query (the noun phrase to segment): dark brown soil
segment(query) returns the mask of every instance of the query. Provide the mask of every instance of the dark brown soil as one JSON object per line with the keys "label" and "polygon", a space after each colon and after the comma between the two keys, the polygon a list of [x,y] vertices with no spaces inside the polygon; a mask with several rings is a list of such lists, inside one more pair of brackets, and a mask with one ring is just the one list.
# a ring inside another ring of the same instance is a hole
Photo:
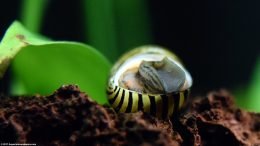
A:
{"label": "dark brown soil", "polygon": [[38,96],[27,98],[22,97],[2,99],[0,103],[0,144],[7,143],[34,143],[38,145],[60,145],[64,146],[79,145],[106,145],[116,146],[114,145],[148,146],[152,145],[159,146],[190,146],[194,145],[209,146],[260,146],[260,114],[246,112],[234,106],[233,97],[224,91],[212,92],[205,97],[192,102],[189,109],[185,110],[182,114],[171,119],[158,119],[142,112],[132,113],[117,114],[111,108],[98,105],[85,94],[81,92],[77,86],[64,86],[57,90],[53,95],[45,97]]}

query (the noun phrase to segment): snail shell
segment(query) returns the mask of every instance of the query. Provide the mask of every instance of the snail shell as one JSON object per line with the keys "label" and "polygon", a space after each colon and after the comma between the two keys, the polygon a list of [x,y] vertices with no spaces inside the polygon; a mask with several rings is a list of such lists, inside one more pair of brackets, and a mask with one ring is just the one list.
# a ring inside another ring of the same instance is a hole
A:
{"label": "snail shell", "polygon": [[171,52],[161,47],[155,46],[143,46],[132,50],[121,57],[115,64],[112,68],[111,71],[108,83],[107,93],[108,95],[109,101],[113,108],[118,112],[133,112],[142,111],[147,112],[155,116],[165,118],[165,117],[172,116],[174,112],[178,111],[184,104],[188,96],[190,88],[192,84],[192,79],[188,71],[184,67],[181,63],[177,56]]}

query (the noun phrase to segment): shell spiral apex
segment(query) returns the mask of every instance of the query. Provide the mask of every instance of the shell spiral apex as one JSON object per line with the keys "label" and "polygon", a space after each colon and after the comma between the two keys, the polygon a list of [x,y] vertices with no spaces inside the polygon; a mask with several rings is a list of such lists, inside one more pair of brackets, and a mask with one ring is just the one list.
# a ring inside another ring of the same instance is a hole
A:
{"label": "shell spiral apex", "polygon": [[183,106],[188,96],[190,87],[192,86],[192,78],[188,71],[184,67],[176,55],[164,48],[157,46],[142,46],[128,52],[121,57],[115,64],[112,68],[111,71],[108,82],[107,94],[108,94],[109,101],[113,108],[118,112],[133,112],[142,111],[147,112],[155,116],[164,118],[171,116]]}

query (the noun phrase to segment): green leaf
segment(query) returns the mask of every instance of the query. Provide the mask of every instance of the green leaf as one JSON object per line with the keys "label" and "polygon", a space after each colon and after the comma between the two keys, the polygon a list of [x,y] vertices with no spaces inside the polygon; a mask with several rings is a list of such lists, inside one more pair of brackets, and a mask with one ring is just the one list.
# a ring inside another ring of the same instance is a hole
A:
{"label": "green leaf", "polygon": [[260,112],[260,89],[260,57],[259,55],[253,71],[249,84],[243,85],[242,85],[234,90],[234,92],[236,96],[236,103],[237,103],[239,107],[246,109],[253,112]]}
{"label": "green leaf", "polygon": [[153,39],[152,36],[151,29],[148,6],[149,2],[148,0],[128,0],[130,1],[115,0],[115,9],[117,24],[116,26],[118,35],[119,36],[117,42],[119,43],[118,47],[120,48],[118,54],[120,54],[124,53],[131,48],[134,48],[141,45],[147,44],[151,44]]}
{"label": "green leaf", "polygon": [[254,111],[259,112],[260,112],[260,105],[259,107],[260,103],[260,56],[259,56],[256,64],[255,67],[252,77],[251,82],[249,86],[248,95],[249,98],[250,96],[249,105],[250,107],[249,108]]}
{"label": "green leaf", "polygon": [[93,99],[102,104],[107,102],[105,91],[107,76],[111,65],[108,60],[93,48],[87,45],[81,43],[64,41],[51,41],[30,33],[18,22],[14,22],[7,31],[0,45],[0,65],[2,74],[12,59],[11,67],[13,76],[11,84],[11,94],[15,95],[28,94],[33,94],[38,93],[44,95],[51,94],[56,89],[62,85],[67,84],[76,84],[84,91],[90,95]]}
{"label": "green leaf", "polygon": [[119,37],[118,39],[116,34],[117,28],[115,21],[114,10],[114,1],[108,0],[82,0],[82,5],[84,5],[83,9],[85,13],[83,20],[87,20],[85,21],[86,29],[87,27],[86,32],[88,40],[87,41],[92,45],[100,50],[100,52],[104,53],[111,61],[115,61],[119,54],[118,55],[119,49],[118,51],[117,41],[119,41]]}
{"label": "green leaf", "polygon": [[22,22],[27,29],[33,32],[39,32],[41,29],[43,23],[42,23],[44,16],[45,12],[47,12],[46,9],[48,5],[51,1],[47,0],[22,0],[21,3],[21,5],[20,18]]}
{"label": "green leaf", "polygon": [[[33,42],[33,44],[38,45],[50,42],[47,39],[41,38],[28,32],[24,29],[20,23],[15,21],[8,29],[5,34],[0,44],[0,78],[2,78],[4,74],[5,71],[10,63],[10,62],[14,57],[20,50],[22,48],[28,45],[29,42]],[[26,41],[25,39],[26,36]]]}

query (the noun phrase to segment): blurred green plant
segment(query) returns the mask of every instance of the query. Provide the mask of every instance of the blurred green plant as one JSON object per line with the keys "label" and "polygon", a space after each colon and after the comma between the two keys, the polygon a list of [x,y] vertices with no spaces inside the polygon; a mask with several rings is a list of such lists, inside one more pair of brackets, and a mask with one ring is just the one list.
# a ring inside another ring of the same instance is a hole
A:
{"label": "blurred green plant", "polygon": [[81,90],[87,92],[93,99],[102,104],[107,103],[107,99],[105,93],[107,76],[111,65],[107,59],[95,49],[87,45],[81,43],[65,41],[52,41],[40,36],[33,34],[28,31],[18,22],[14,22],[8,29],[0,44],[0,78],[3,76],[4,72],[11,62],[12,73],[11,88],[11,95],[25,95],[38,93],[43,95],[50,94],[60,86],[66,84],[76,84],[80,86]]}
{"label": "blurred green plant", "polygon": [[253,73],[252,77],[251,82],[249,85],[248,93],[248,97],[250,97],[250,100],[248,105],[250,105],[249,109],[250,108],[251,108],[256,111],[260,112],[260,56],[258,56],[258,59],[254,70]]}
{"label": "blurred green plant", "polygon": [[[85,30],[85,34],[87,37],[86,43],[90,44],[96,48],[107,57],[110,61],[114,62],[121,54],[134,47],[145,44],[150,44],[152,41],[152,36],[150,32],[149,18],[147,4],[147,0],[132,0],[128,1],[114,0],[109,0],[105,1],[99,0],[81,0],[83,12],[82,16],[83,22],[85,22],[86,29]],[[21,11],[21,21],[30,31],[35,32],[39,32],[41,28],[42,20],[45,10],[49,3],[49,0],[41,0],[37,1],[33,0],[23,0]]]}
{"label": "blurred green plant", "polygon": [[126,50],[140,46],[146,44],[151,44],[153,41],[151,30],[151,25],[149,12],[148,7],[148,0],[130,0],[126,1],[122,0],[115,0],[115,12],[118,32],[117,33],[119,48],[119,54],[123,54]]}
{"label": "blurred green plant", "polygon": [[112,61],[116,59],[119,54],[118,53],[117,39],[116,32],[116,27],[113,3],[115,1],[111,0],[82,0],[83,4],[82,4],[85,14],[83,18],[86,22],[85,23],[86,29],[86,33],[88,40],[85,41],[87,42],[96,48],[97,48],[104,54]]}
{"label": "blurred green plant", "polygon": [[150,44],[152,41],[152,36],[150,32],[149,18],[147,4],[147,0],[131,0],[127,1],[117,0],[109,0],[105,1],[101,0],[82,0],[85,14],[83,19],[87,22],[85,24],[86,28],[87,42],[93,46],[98,49],[113,62],[118,58],[120,54],[124,53],[131,48],[136,47],[140,45],[146,44]]}
{"label": "blurred green plant", "polygon": [[250,111],[256,112],[260,112],[260,56],[259,56],[254,68],[252,76],[250,81],[248,85],[247,86],[243,86],[235,90],[235,94],[237,98],[237,104],[241,107],[246,109]]}
{"label": "blurred green plant", "polygon": [[24,0],[22,1],[21,10],[22,10],[20,14],[21,14],[21,19],[22,23],[26,26],[26,28],[32,32],[39,32],[41,28],[43,19],[42,19],[44,15],[45,10],[48,4],[49,0]]}

